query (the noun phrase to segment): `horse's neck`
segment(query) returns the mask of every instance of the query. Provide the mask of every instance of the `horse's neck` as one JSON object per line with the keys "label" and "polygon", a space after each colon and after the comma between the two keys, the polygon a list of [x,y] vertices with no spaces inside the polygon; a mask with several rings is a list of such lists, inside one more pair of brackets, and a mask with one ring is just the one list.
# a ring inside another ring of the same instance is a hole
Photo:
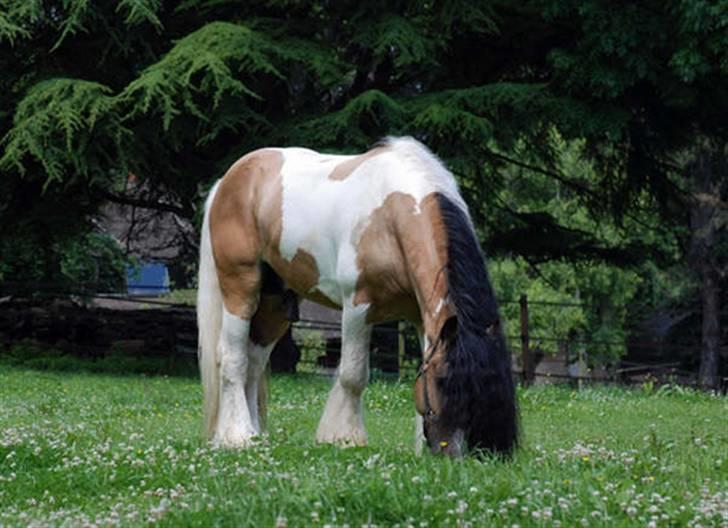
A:
{"label": "horse's neck", "polygon": [[403,249],[407,267],[419,307],[421,322],[425,335],[431,340],[436,339],[443,324],[454,313],[448,297],[448,286],[447,271],[448,257],[446,232],[435,193],[425,197],[420,204],[420,214],[410,217],[409,221],[399,226],[400,244]]}

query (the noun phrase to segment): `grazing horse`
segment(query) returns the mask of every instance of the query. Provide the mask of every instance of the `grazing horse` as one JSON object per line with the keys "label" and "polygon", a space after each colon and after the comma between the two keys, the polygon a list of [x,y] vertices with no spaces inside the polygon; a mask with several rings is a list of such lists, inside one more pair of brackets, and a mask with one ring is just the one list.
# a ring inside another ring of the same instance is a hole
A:
{"label": "grazing horse", "polygon": [[303,148],[267,148],[251,152],[236,162],[213,187],[206,202],[201,240],[198,300],[199,360],[204,391],[207,434],[216,446],[245,446],[265,428],[266,392],[264,371],[272,349],[294,318],[298,296],[342,310],[342,358],[316,434],[317,441],[360,446],[367,442],[361,398],[369,377],[369,344],[373,323],[404,319],[415,324],[421,337],[423,360],[414,387],[420,443],[424,434],[431,450],[459,457],[468,448],[509,454],[517,443],[517,412],[510,363],[489,278],[470,217],[453,176],[425,146],[411,138],[389,138],[364,154],[351,156],[323,154]]}

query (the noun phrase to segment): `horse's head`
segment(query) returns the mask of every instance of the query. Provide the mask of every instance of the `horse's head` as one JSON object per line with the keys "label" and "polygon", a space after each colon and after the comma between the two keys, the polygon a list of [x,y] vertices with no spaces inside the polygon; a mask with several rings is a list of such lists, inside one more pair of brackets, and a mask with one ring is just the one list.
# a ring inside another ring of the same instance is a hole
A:
{"label": "horse's head", "polygon": [[425,438],[431,451],[457,457],[464,455],[467,450],[484,450],[502,454],[509,454],[517,442],[517,424],[514,392],[509,365],[504,358],[508,358],[505,342],[497,320],[477,334],[463,329],[455,316],[447,320],[441,329],[439,337],[429,346],[415,383],[415,400],[417,411],[422,415]]}
{"label": "horse's head", "polygon": [[448,340],[455,336],[446,335],[455,330],[450,328],[455,319],[451,318],[446,324],[438,340],[431,344],[426,352],[425,359],[418,372],[414,387],[416,410],[423,418],[423,431],[430,450],[434,453],[443,453],[456,457],[463,456],[465,435],[463,429],[458,427],[444,416],[446,396],[444,386],[448,376],[448,363],[447,358]]}

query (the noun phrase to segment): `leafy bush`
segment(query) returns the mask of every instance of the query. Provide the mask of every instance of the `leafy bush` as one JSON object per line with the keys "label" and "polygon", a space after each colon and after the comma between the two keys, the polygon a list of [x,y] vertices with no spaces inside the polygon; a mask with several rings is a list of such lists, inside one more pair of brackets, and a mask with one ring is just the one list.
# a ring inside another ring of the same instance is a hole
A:
{"label": "leafy bush", "polygon": [[118,242],[109,236],[99,233],[91,232],[72,240],[58,248],[60,259],[60,272],[64,280],[72,284],[78,284],[91,281],[97,289],[115,291],[123,287],[125,283],[126,270],[131,260],[124,255],[123,251]]}
{"label": "leafy bush", "polygon": [[124,287],[127,266],[133,263],[133,259],[127,257],[118,242],[108,235],[93,231],[83,231],[67,236],[62,232],[49,234],[50,241],[39,231],[26,233],[22,229],[20,234],[0,240],[0,285],[4,284],[6,290],[24,292],[29,288],[41,294],[85,285],[93,291],[117,291]]}

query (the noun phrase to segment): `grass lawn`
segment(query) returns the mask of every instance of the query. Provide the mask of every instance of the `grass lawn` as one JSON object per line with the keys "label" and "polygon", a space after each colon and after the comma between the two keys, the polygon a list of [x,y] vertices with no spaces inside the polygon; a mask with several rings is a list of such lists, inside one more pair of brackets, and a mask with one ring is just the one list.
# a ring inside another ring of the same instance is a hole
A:
{"label": "grass lawn", "polygon": [[670,387],[654,390],[535,388],[519,391],[524,436],[522,447],[511,462],[469,459],[458,461],[429,456],[416,457],[413,451],[413,409],[410,384],[375,381],[365,393],[370,446],[346,449],[315,445],[313,437],[330,381],[319,377],[274,377],[271,382],[270,435],[257,447],[241,451],[212,450],[200,438],[200,389],[195,379],[44,372],[0,365],[0,526],[96,525],[227,526],[354,526],[728,526],[728,399]]}

